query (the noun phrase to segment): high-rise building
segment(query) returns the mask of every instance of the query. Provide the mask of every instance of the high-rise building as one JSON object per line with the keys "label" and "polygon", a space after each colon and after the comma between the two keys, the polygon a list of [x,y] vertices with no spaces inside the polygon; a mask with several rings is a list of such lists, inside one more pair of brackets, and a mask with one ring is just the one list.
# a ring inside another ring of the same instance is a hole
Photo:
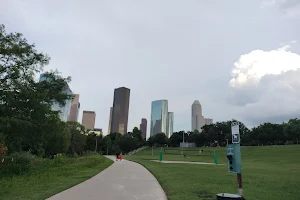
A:
{"label": "high-rise building", "polygon": [[192,113],[191,118],[192,122],[191,127],[191,131],[193,131],[197,129],[200,132],[203,130],[201,129],[204,125],[208,125],[213,123],[213,120],[208,118],[204,118],[204,116],[202,114],[202,107],[199,101],[197,100],[196,99],[192,105]]}
{"label": "high-rise building", "polygon": [[93,111],[83,111],[82,121],[82,125],[88,130],[94,130],[95,124],[96,113]]}
{"label": "high-rise building", "polygon": [[191,129],[193,129],[190,131],[193,131],[197,129],[200,133],[201,131],[201,127],[205,125],[205,120],[202,114],[202,107],[199,101],[197,100],[196,99],[192,105],[192,125]]}
{"label": "high-rise building", "polygon": [[153,136],[157,134],[158,133],[163,133],[167,134],[167,127],[168,109],[168,100],[159,100],[155,101],[152,101],[151,110],[151,123],[150,132],[150,136]]}
{"label": "high-rise building", "polygon": [[111,127],[110,125],[111,132],[117,132],[123,134],[127,133],[128,117],[129,107],[130,93],[130,89],[123,87],[121,87],[114,90],[114,96],[111,121]]}
{"label": "high-rise building", "polygon": [[[69,99],[65,101],[65,105],[63,106],[62,107],[59,103],[55,102],[52,105],[52,110],[59,111],[59,116],[62,121],[68,121],[70,117],[70,113],[71,109],[72,99]],[[73,93],[70,88],[68,84],[66,84],[62,92],[65,94],[70,95],[74,94]],[[46,78],[44,74],[40,74],[40,78],[39,81],[52,81],[47,78]]]}
{"label": "high-rise building", "polygon": [[112,115],[113,107],[110,107],[110,111],[109,122],[107,135],[108,134],[112,133],[111,132],[111,125]]}
{"label": "high-rise building", "polygon": [[167,137],[169,138],[171,137],[173,133],[174,121],[174,113],[172,112],[168,112],[167,127]]}
{"label": "high-rise building", "polygon": [[140,131],[142,132],[142,136],[145,140],[146,139],[147,125],[147,119],[143,118],[142,118],[140,126]]}
{"label": "high-rise building", "polygon": [[207,118],[205,118],[205,125],[208,125],[213,124],[213,119]]}
{"label": "high-rise building", "polygon": [[78,121],[79,109],[80,109],[79,94],[75,94],[72,102],[71,107],[69,121],[76,121],[76,122]]}

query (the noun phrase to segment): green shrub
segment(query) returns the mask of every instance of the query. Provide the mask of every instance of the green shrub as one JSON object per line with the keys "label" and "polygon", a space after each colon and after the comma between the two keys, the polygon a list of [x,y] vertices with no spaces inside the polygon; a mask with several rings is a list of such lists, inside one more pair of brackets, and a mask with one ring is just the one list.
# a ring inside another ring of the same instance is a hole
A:
{"label": "green shrub", "polygon": [[7,164],[1,166],[0,172],[4,173],[4,176],[9,176],[20,175],[28,173],[32,166],[32,164],[34,160],[35,159],[33,155],[28,152],[23,152],[21,153],[15,153],[8,156],[7,156],[6,160]]}
{"label": "green shrub", "polygon": [[59,166],[67,163],[68,159],[68,157],[66,155],[62,154],[58,154],[56,155],[55,155],[53,159],[54,163],[55,166]]}

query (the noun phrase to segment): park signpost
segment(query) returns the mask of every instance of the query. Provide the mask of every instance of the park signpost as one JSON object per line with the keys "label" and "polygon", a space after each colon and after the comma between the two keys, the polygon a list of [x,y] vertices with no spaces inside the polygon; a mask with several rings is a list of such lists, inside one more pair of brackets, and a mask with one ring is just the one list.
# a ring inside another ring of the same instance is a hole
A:
{"label": "park signpost", "polygon": [[162,147],[159,155],[159,161],[162,161],[163,154],[162,151]]}
{"label": "park signpost", "polygon": [[232,122],[231,126],[232,138],[232,144],[227,144],[226,150],[226,154],[228,161],[228,172],[237,174],[238,193],[237,195],[224,193],[217,194],[217,200],[226,199],[244,199],[242,196],[242,184],[241,165],[241,160],[240,143],[240,139],[239,126],[238,122]]}
{"label": "park signpost", "polygon": [[242,183],[241,166],[241,161],[240,144],[240,139],[239,126],[238,122],[234,122],[231,124],[232,136],[232,142],[234,153],[233,157],[234,161],[234,169],[232,172],[237,174],[238,192],[238,194],[242,196]]}

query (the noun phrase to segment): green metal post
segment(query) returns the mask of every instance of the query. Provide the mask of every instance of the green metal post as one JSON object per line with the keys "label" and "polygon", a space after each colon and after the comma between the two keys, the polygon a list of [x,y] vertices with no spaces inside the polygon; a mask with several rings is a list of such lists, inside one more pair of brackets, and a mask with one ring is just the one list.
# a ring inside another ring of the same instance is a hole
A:
{"label": "green metal post", "polygon": [[161,149],[160,154],[159,160],[162,161],[163,153],[162,155],[162,151]]}

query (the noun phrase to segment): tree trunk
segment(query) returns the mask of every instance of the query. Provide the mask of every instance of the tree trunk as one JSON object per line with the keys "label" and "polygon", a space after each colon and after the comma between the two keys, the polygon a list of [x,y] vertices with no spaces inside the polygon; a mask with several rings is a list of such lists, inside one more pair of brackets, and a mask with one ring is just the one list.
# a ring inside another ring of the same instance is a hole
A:
{"label": "tree trunk", "polygon": [[97,138],[96,138],[95,151],[96,153],[97,151],[97,147],[98,143],[97,142]]}

